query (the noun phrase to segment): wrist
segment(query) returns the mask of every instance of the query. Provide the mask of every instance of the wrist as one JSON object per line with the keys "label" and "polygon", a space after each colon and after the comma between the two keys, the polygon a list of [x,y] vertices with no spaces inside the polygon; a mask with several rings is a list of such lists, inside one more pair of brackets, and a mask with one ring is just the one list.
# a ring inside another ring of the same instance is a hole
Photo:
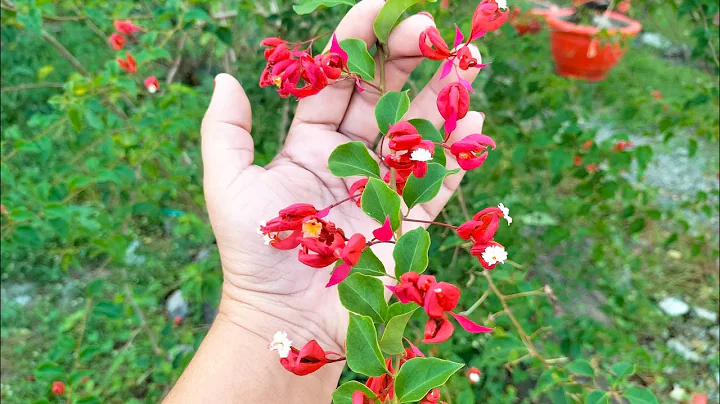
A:
{"label": "wrist", "polygon": [[238,291],[235,287],[224,284],[222,296],[218,311],[218,316],[244,330],[270,343],[274,334],[279,331],[286,332],[296,346],[301,346],[311,340],[316,340],[325,350],[341,353],[345,352],[344,343],[340,342],[340,338],[325,327],[324,319],[311,312],[305,311],[283,302],[283,297],[278,295],[246,290]]}

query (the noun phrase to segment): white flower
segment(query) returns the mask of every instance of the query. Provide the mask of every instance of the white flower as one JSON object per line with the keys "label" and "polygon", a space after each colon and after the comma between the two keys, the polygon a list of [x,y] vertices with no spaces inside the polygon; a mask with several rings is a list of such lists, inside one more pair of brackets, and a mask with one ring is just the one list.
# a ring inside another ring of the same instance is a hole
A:
{"label": "white flower", "polygon": [[478,383],[480,379],[480,375],[476,373],[473,372],[468,375],[469,379],[472,383]]}
{"label": "white flower", "polygon": [[482,254],[482,258],[489,264],[487,265],[493,265],[497,263],[503,263],[509,257],[504,247],[500,246],[490,245],[492,246],[488,246]]}
{"label": "white flower", "polygon": [[434,289],[434,292],[437,293],[442,293],[442,288],[438,288]]}
{"label": "white flower", "polygon": [[506,207],[505,207],[503,203],[499,203],[498,207],[502,212],[503,213],[503,217],[507,220],[509,226],[511,224],[513,219],[509,216],[509,209]]}
{"label": "white flower", "polygon": [[149,85],[147,88],[147,89],[150,94],[154,94],[157,90],[157,87],[153,85]]}
{"label": "white flower", "polygon": [[287,337],[287,333],[278,331],[275,334],[271,342],[268,347],[271,351],[273,350],[277,350],[281,358],[287,358],[290,352],[292,343]]}
{"label": "white flower", "polygon": [[264,221],[262,221],[256,231],[258,235],[265,235],[265,233],[261,230],[263,229],[261,228],[266,226],[266,222]]}
{"label": "white flower", "polygon": [[410,159],[414,161],[428,161],[433,159],[432,155],[429,150],[423,148],[419,148],[411,152],[411,154]]}
{"label": "white flower", "polygon": [[500,9],[505,10],[507,9],[507,0],[496,0],[496,3]]}

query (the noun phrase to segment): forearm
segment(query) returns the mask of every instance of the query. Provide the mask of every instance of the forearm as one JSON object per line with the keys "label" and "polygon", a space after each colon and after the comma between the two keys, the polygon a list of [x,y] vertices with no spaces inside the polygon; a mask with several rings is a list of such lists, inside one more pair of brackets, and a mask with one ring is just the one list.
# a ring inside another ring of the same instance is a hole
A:
{"label": "forearm", "polygon": [[[221,309],[215,321],[194,357],[164,402],[168,404],[177,403],[236,403],[240,402],[277,404],[296,403],[329,403],[342,371],[343,363],[329,364],[313,374],[305,376],[297,376],[285,370],[280,364],[277,352],[269,351],[267,346],[272,335],[266,336],[257,331],[272,328],[277,321],[277,327],[283,327],[276,319],[253,310],[233,311],[230,315]],[[256,324],[260,327],[253,330],[245,324]],[[243,315],[243,322],[237,321],[239,315]]]}

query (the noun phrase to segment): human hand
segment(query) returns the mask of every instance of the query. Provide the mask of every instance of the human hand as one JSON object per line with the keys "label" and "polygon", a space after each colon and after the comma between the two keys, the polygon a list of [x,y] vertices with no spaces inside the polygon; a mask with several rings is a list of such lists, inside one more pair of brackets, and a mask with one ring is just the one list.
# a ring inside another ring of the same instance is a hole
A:
{"label": "human hand", "polygon": [[[337,146],[350,141],[362,141],[371,148],[379,132],[374,117],[374,108],[381,94],[371,88],[358,93],[352,80],[342,81],[327,87],[318,94],[300,101],[284,146],[272,162],[265,167],[253,166],[253,141],[251,135],[251,105],[240,84],[229,75],[221,74],[216,78],[214,95],[202,124],[202,149],[204,168],[204,186],[208,210],[220,253],[224,275],[223,292],[219,314],[245,329],[269,341],[276,331],[286,331],[298,347],[315,338],[325,350],[343,352],[348,319],[347,312],[340,303],[336,287],[326,288],[332,267],[314,269],[300,263],[293,252],[277,250],[265,245],[256,231],[261,222],[277,216],[277,211],[294,203],[311,203],[319,210],[348,197],[348,189],[355,179],[334,177],[328,170],[328,157]],[[390,91],[400,91],[414,68],[423,60],[418,44],[420,33],[434,22],[427,14],[418,14],[405,19],[393,30],[388,42],[390,60],[385,65],[386,88]],[[374,44],[373,22],[384,0],[363,0],[350,10],[335,31],[339,41],[348,38],[359,38],[369,44]],[[453,74],[441,80],[438,72],[412,102],[405,119],[426,118],[439,128],[444,122],[436,107],[437,93],[446,85],[458,79]],[[367,236],[381,225],[368,217],[352,203],[345,203],[333,209],[327,219],[334,222],[348,234],[361,233]],[[416,219],[431,220],[437,216],[460,183],[462,173],[447,177],[438,196],[429,203],[415,207],[410,216]],[[471,111],[461,120],[449,140],[449,144],[473,133],[481,133],[484,115]],[[388,269],[392,267],[392,249],[384,244],[372,248]],[[457,70],[462,78],[472,82],[477,74],[477,69]],[[459,167],[452,155],[446,152],[448,169]],[[405,230],[411,229],[419,224],[405,223]],[[478,50],[471,46],[474,56],[480,61]],[[388,169],[381,166],[381,176]]]}

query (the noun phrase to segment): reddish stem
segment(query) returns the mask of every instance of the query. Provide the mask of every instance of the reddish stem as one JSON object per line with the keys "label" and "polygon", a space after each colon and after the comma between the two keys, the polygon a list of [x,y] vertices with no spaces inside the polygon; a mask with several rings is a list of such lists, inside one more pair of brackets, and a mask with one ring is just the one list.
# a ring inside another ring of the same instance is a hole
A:
{"label": "reddish stem", "polygon": [[331,209],[339,205],[362,195],[360,194],[356,195],[350,196],[349,197],[344,199],[340,201],[330,205],[324,209],[321,210],[330,209]]}
{"label": "reddish stem", "polygon": [[385,243],[395,244],[396,242],[392,240],[386,241],[381,241],[376,239],[370,240],[372,241],[367,242],[367,246],[369,247],[373,245]]}
{"label": "reddish stem", "polygon": [[416,219],[404,218],[403,221],[422,223],[441,226],[454,229],[456,229],[459,227],[450,224],[439,222],[422,220]]}

